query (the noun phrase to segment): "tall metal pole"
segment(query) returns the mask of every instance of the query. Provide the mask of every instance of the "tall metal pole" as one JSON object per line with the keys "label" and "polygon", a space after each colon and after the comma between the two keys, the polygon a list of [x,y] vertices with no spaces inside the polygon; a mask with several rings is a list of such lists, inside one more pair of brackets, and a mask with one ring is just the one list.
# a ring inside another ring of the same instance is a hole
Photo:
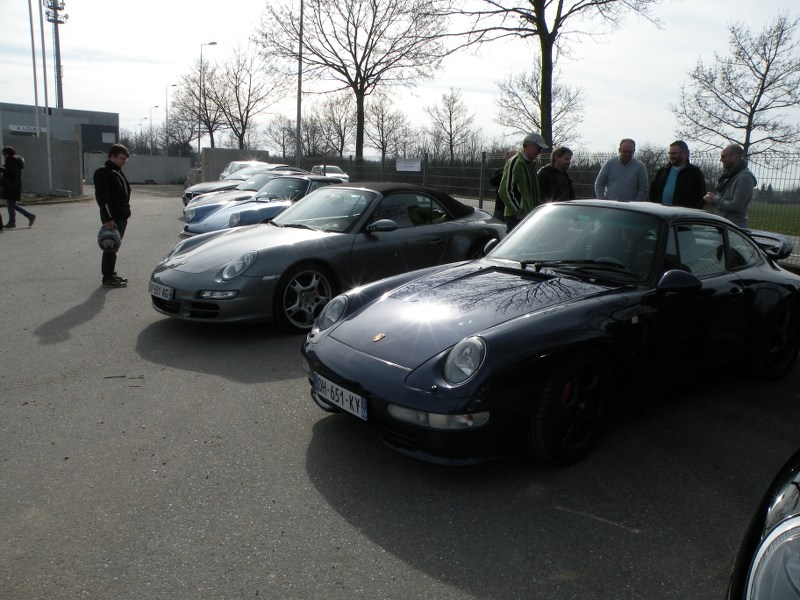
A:
{"label": "tall metal pole", "polygon": [[45,130],[47,153],[48,175],[48,192],[52,193],[53,187],[52,162],[51,132],[50,129],[50,115],[46,63],[46,51],[44,31],[44,19],[42,7],[42,2],[39,2],[39,25],[41,46],[43,77],[45,120]]}
{"label": "tall metal pole", "polygon": [[64,10],[64,0],[45,0],[47,3],[47,20],[53,24],[53,32],[55,59],[56,102],[57,108],[64,108],[63,95],[62,71],[59,34],[58,26],[65,23],[69,16],[59,14],[59,12]]}
{"label": "tall metal pole", "polygon": [[152,105],[149,110],[149,131],[150,151],[150,155],[153,156],[154,152],[154,141],[153,132],[152,109],[154,108],[158,108],[158,105]]}
{"label": "tall metal pole", "polygon": [[201,140],[201,129],[203,105],[204,85],[203,80],[204,76],[203,47],[207,45],[212,46],[217,44],[217,42],[213,41],[212,42],[200,44],[200,86],[199,93],[198,128],[197,155],[198,164],[200,164]]}
{"label": "tall metal pole", "polygon": [[169,157],[169,145],[170,141],[168,121],[168,103],[169,99],[168,94],[170,87],[176,87],[178,84],[171,84],[165,87],[165,127],[164,125],[165,133],[165,138],[166,156]]}
{"label": "tall metal pole", "polygon": [[296,118],[296,136],[295,159],[295,166],[299,167],[300,163],[301,147],[301,132],[302,76],[302,62],[303,40],[303,21],[304,5],[303,0],[300,0],[299,38],[298,67],[297,113]]}

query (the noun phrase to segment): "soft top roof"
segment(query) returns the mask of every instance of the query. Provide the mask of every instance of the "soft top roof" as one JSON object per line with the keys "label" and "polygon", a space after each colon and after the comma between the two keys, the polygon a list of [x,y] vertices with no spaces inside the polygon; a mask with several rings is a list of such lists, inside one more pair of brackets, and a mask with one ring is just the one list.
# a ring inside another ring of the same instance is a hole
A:
{"label": "soft top roof", "polygon": [[363,188],[375,191],[383,195],[388,195],[401,192],[417,192],[431,196],[444,206],[446,210],[456,218],[461,218],[474,213],[475,208],[469,205],[464,204],[444,192],[433,188],[421,186],[414,184],[391,182],[352,182],[342,184],[338,187],[359,188]]}

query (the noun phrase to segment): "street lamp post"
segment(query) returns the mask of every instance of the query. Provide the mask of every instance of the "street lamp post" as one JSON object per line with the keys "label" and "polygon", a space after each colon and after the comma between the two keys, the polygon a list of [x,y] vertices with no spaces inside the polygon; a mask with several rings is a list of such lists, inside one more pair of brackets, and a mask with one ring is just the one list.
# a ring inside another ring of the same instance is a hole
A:
{"label": "street lamp post", "polygon": [[212,46],[217,45],[217,42],[214,41],[200,44],[200,88],[198,93],[199,99],[198,122],[198,152],[197,150],[198,158],[198,163],[200,162],[201,142],[201,128],[203,104],[204,85],[203,82],[204,73],[203,54],[203,46]]}
{"label": "street lamp post", "polygon": [[158,108],[158,105],[152,105],[149,110],[149,125],[150,151],[150,155],[153,156],[154,152],[154,147],[152,117],[152,108]]}
{"label": "street lamp post", "polygon": [[164,128],[165,144],[165,151],[167,158],[169,155],[169,145],[170,139],[168,125],[168,99],[169,87],[177,87],[177,84],[171,84],[166,86],[165,87],[165,124]]}

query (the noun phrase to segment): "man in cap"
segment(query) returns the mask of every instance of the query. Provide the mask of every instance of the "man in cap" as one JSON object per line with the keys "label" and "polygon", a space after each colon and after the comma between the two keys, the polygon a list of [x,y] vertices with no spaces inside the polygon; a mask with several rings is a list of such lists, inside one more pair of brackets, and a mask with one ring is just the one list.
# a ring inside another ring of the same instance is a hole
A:
{"label": "man in cap", "polygon": [[505,207],[504,218],[509,232],[535,207],[541,203],[541,196],[535,162],[542,151],[550,148],[543,138],[539,133],[529,133],[523,140],[521,149],[505,163],[503,174],[498,192]]}

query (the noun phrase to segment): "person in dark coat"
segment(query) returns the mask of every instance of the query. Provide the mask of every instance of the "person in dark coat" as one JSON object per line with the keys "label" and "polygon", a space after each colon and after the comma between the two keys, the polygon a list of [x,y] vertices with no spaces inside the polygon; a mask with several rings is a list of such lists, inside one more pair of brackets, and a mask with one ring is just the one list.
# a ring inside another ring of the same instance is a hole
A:
{"label": "person in dark coat", "polygon": [[496,168],[489,180],[489,183],[496,188],[496,197],[495,204],[492,216],[497,219],[504,220],[504,213],[505,207],[499,193],[499,189],[502,178],[505,162],[515,155],[516,151],[510,148],[505,154],[503,166]]}
{"label": "person in dark coat", "polygon": [[562,146],[557,148],[552,152],[550,164],[546,165],[539,169],[538,174],[542,197],[545,202],[555,202],[576,199],[572,181],[568,173],[573,153],[569,148]]}
{"label": "person in dark coat", "polygon": [[[104,165],[96,170],[93,177],[96,200],[100,210],[100,216],[103,226],[117,229],[121,239],[124,235],[128,221],[131,216],[130,201],[131,187],[122,170],[129,157],[129,150],[121,144],[115,144],[110,147],[108,158]],[[115,270],[117,254],[112,252],[103,252],[101,267],[103,287],[115,288],[126,287],[127,279],[118,275]]]}
{"label": "person in dark coat", "polygon": [[[18,155],[12,146],[7,146],[2,149],[3,163],[0,176],[0,198],[5,200],[8,211],[8,221],[4,228],[16,228],[16,212],[28,218],[29,227],[33,225],[36,216],[18,205],[21,198],[22,186],[21,172],[25,165],[24,158]],[[2,219],[0,219],[0,229],[3,228]]]}
{"label": "person in dark coat", "polygon": [[649,191],[649,200],[656,203],[702,209],[705,205],[704,198],[706,191],[705,177],[700,168],[689,162],[689,147],[682,139],[671,143],[668,151],[669,163],[658,170],[651,183]]}

